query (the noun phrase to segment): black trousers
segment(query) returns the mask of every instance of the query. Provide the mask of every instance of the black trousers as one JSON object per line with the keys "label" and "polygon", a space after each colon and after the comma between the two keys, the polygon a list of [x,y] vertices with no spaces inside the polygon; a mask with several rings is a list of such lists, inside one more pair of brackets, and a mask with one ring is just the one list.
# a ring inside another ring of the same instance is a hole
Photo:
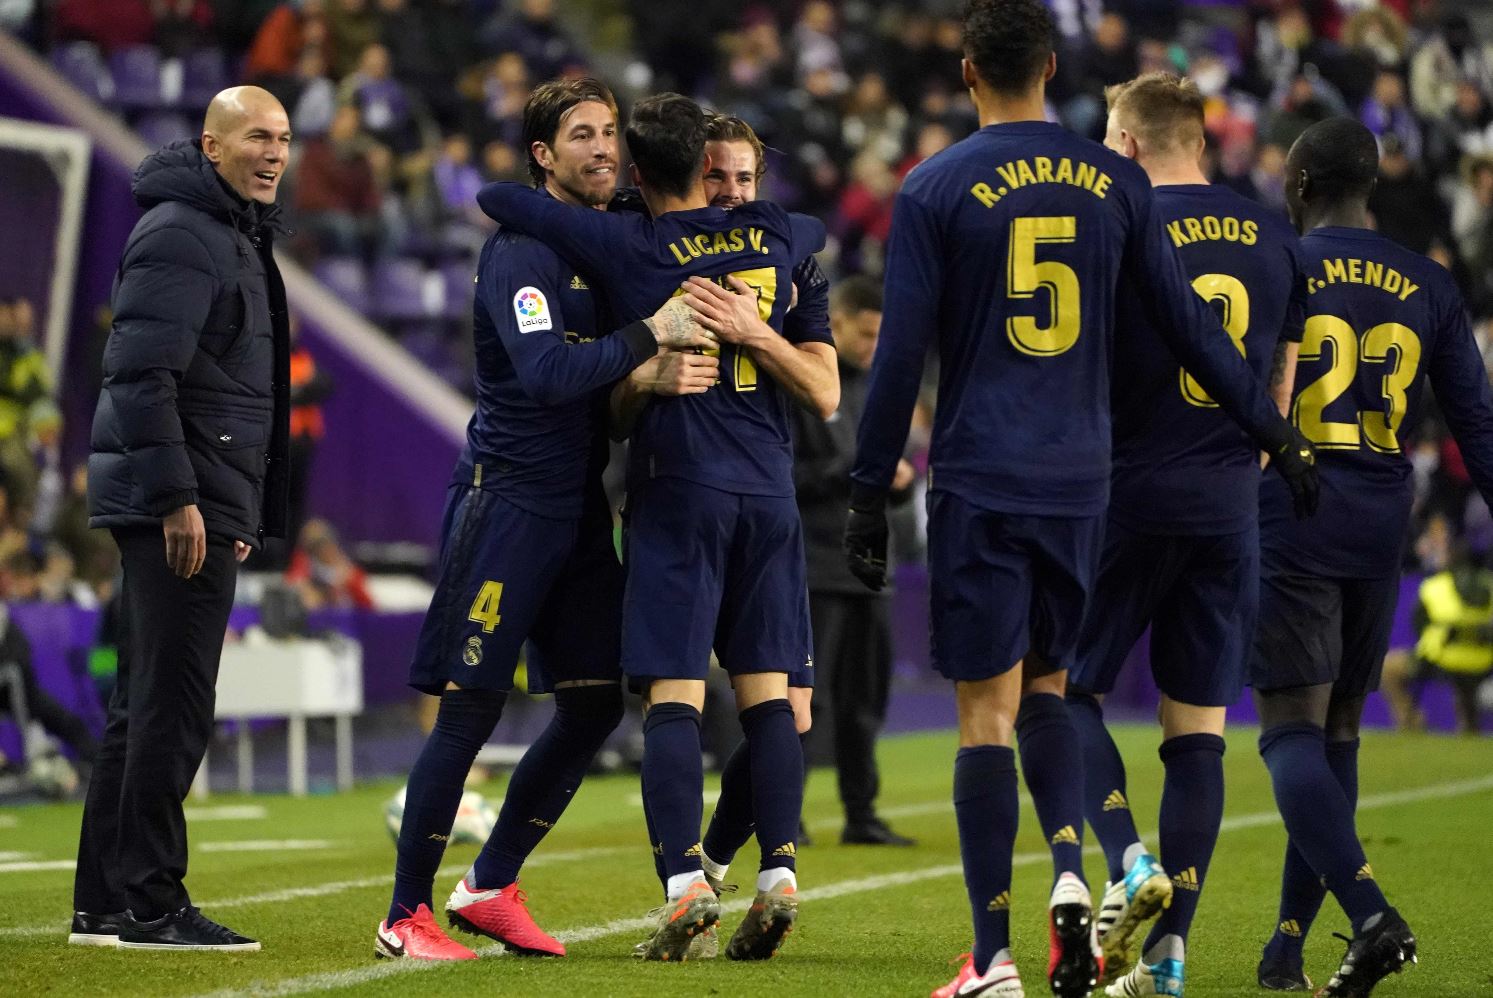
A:
{"label": "black trousers", "polygon": [[847,822],[865,821],[874,815],[874,803],[879,791],[879,775],[875,755],[875,743],[886,716],[892,667],[892,650],[887,600],[881,597],[810,592],[810,605],[815,661],[816,684],[813,699],[813,726],[809,735],[810,755],[819,755],[814,746],[831,745],[838,778],[838,788]]}
{"label": "black trousers", "polygon": [[84,810],[74,888],[74,909],[99,915],[130,909],[138,920],[156,919],[190,903],[183,881],[187,869],[188,853],[183,803],[204,755],[213,726],[215,685],[238,569],[230,540],[210,535],[203,569],[189,581],[178,578],[169,568],[160,527],[115,529],[123,563],[118,677]]}

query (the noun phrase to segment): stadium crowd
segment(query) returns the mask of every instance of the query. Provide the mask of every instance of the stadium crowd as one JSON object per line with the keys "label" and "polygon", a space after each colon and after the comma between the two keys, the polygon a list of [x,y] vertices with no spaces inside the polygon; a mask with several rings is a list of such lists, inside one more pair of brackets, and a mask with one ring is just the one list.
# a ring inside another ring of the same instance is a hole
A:
{"label": "stadium crowd", "polygon": [[[894,196],[908,170],[974,128],[973,108],[958,80],[959,4],[809,0],[691,4],[692,20],[680,19],[670,5],[634,0],[558,5],[552,0],[14,0],[0,9],[5,25],[53,54],[89,47],[119,75],[138,50],[192,66],[194,53],[224,54],[223,77],[265,85],[289,107],[300,150],[288,181],[295,253],[460,389],[469,391],[469,266],[491,225],[473,199],[484,181],[523,178],[519,115],[530,88],[549,77],[593,71],[611,79],[623,99],[670,87],[741,115],[769,146],[763,196],[826,219],[832,238],[821,260],[832,277],[879,272]],[[1049,90],[1049,116],[1092,138],[1103,132],[1105,87],[1157,68],[1189,74],[1208,95],[1209,172],[1215,180],[1272,206],[1283,207],[1285,150],[1307,125],[1335,114],[1354,113],[1382,140],[1381,180],[1371,206],[1379,229],[1409,248],[1433,256],[1458,276],[1485,349],[1493,338],[1493,43],[1468,15],[1487,8],[1438,0],[1231,0],[1197,5],[1175,0],[1049,0],[1063,36],[1058,75]],[[1493,521],[1473,494],[1455,445],[1431,418],[1414,450],[1421,512],[1407,567],[1438,570],[1464,531],[1485,548]],[[152,141],[190,134],[196,108],[162,116],[159,105],[118,100],[121,110]]]}

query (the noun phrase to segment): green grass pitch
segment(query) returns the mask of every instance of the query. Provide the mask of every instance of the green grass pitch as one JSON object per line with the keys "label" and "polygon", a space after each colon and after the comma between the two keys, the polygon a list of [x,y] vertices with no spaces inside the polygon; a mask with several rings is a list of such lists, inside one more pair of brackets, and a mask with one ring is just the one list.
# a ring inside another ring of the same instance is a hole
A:
{"label": "green grass pitch", "polygon": [[[0,989],[4,995],[148,995],[364,993],[466,995],[920,995],[949,979],[970,935],[949,797],[955,737],[943,732],[883,741],[883,812],[920,845],[903,850],[840,847],[832,774],[814,773],[805,814],[818,843],[800,853],[801,925],[771,963],[640,964],[629,957],[641,916],[658,900],[633,776],[592,778],[527,868],[523,879],[535,917],[570,946],[562,961],[495,956],[457,967],[374,961],[373,932],[386,907],[394,857],[380,808],[396,786],[380,782],[347,795],[302,799],[214,796],[211,805],[262,804],[264,818],[194,822],[190,885],[203,910],[264,941],[264,952],[244,955],[136,953],[66,946],[71,870],[17,867],[73,857],[80,809],[76,804],[0,811]],[[1493,996],[1487,893],[1493,882],[1493,741],[1370,733],[1363,739],[1360,831],[1378,878],[1420,936],[1421,964],[1376,989],[1382,996]],[[1230,736],[1226,821],[1204,894],[1187,964],[1187,994],[1196,998],[1258,994],[1253,973],[1260,945],[1272,929],[1284,834],[1273,812],[1266,773],[1254,750],[1254,730]],[[1043,912],[1051,872],[1029,803],[1024,800],[1013,896],[1014,953],[1030,996],[1045,995],[1046,937]],[[1161,773],[1151,728],[1127,727],[1117,736],[1131,766],[1130,795],[1144,831],[1154,827]],[[1321,984],[1340,958],[1345,920],[1330,898],[1307,946],[1308,973]],[[471,847],[452,848],[436,887],[437,907],[475,853]],[[225,852],[214,843],[288,840],[321,847]],[[748,846],[731,878],[751,887],[755,846]],[[723,927],[733,930],[744,900],[730,895]],[[1101,861],[1091,848],[1087,871],[1096,888],[1104,879]],[[503,788],[496,783],[481,789],[496,802]]]}

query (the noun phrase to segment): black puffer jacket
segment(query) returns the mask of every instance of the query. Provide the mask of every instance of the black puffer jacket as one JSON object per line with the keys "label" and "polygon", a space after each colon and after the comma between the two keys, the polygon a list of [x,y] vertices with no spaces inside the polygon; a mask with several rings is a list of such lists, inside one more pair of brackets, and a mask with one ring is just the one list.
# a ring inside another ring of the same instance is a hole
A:
{"label": "black puffer jacket", "polygon": [[258,545],[265,536],[283,536],[288,502],[289,338],[284,288],[270,248],[279,209],[241,200],[226,186],[194,142],[177,142],[146,158],[134,176],[133,195],[146,211],[126,245],[113,293],[113,324],[104,353],[104,382],[92,429],[88,492],[91,527],[151,525],[182,505],[198,504],[208,532]]}

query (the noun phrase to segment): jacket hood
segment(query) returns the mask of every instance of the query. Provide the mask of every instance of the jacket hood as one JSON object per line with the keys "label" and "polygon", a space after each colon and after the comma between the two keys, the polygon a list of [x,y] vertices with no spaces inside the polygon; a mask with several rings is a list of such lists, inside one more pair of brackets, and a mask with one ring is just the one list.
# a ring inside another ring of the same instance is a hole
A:
{"label": "jacket hood", "polygon": [[256,202],[245,203],[228,190],[194,138],[174,142],[147,156],[136,170],[132,182],[132,192],[138,204],[147,210],[161,203],[171,201],[182,203],[230,223],[276,224],[280,210],[278,205],[262,205]]}

